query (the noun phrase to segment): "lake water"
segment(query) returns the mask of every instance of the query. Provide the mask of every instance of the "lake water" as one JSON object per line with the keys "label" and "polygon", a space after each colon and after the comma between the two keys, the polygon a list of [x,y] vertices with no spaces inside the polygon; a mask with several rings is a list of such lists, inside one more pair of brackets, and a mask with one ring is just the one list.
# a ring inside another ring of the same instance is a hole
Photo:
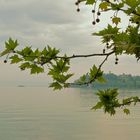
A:
{"label": "lake water", "polygon": [[[53,92],[52,90],[45,87],[12,87],[8,88],[4,87],[1,87],[0,98],[0,140],[119,140],[140,140],[140,104],[135,107],[131,107],[131,114],[127,115],[123,114],[119,109],[118,112],[115,116],[111,117],[101,111],[91,111],[90,108],[96,103],[97,99],[95,92],[91,89],[68,89],[57,92]],[[120,97],[124,97],[134,95],[140,95],[139,91],[121,91]]]}

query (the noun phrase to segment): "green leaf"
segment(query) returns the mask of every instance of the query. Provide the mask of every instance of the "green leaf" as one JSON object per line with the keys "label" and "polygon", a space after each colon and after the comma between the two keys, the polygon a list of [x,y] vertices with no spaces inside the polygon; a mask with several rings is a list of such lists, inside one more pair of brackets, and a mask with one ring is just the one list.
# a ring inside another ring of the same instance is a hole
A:
{"label": "green leaf", "polygon": [[55,82],[51,83],[49,87],[51,87],[55,90],[61,90],[62,88],[61,84],[58,83],[58,82]]}
{"label": "green leaf", "polygon": [[41,53],[42,55],[47,56],[49,52],[48,51],[46,48],[46,46]]}
{"label": "green leaf", "polygon": [[123,110],[126,115],[130,114],[130,110],[126,108],[124,109]]}
{"label": "green leaf", "polygon": [[101,109],[103,105],[103,103],[102,102],[98,102],[96,105],[91,108],[91,110],[96,109],[94,110]]}
{"label": "green leaf", "polygon": [[15,41],[10,38],[9,39],[6,43],[5,41],[5,47],[10,50],[13,50],[19,45],[16,39]]}
{"label": "green leaf", "polygon": [[50,71],[55,71],[52,73],[56,72],[54,73],[64,73],[68,71],[69,69],[70,68],[68,63],[70,62],[64,59],[59,59],[61,60],[56,60],[56,64],[52,64],[52,69],[51,67]]}
{"label": "green leaf", "polygon": [[69,83],[64,83],[64,88],[68,88],[70,85]]}
{"label": "green leaf", "polygon": [[79,80],[82,82],[85,82],[86,80],[86,75],[84,74],[85,75],[81,76]]}
{"label": "green leaf", "polygon": [[6,43],[5,41],[5,48],[6,48],[2,53],[1,51],[0,56],[3,56],[10,53],[19,45],[16,39],[15,41],[10,38],[9,39]]}
{"label": "green leaf", "polygon": [[126,105],[130,105],[131,103],[132,97],[124,99],[123,100],[123,104]]}
{"label": "green leaf", "polygon": [[74,75],[72,74],[68,74],[66,75],[65,76],[66,80],[67,80]]}
{"label": "green leaf", "polygon": [[106,28],[102,30],[97,33],[93,33],[92,35],[105,36],[109,36],[116,35],[118,33],[119,29],[119,28],[111,26],[113,25],[108,24],[107,28]]}
{"label": "green leaf", "polygon": [[31,74],[36,74],[45,72],[44,71],[44,69],[43,68],[38,66],[34,64],[33,64],[29,67],[31,67]]}
{"label": "green leaf", "polygon": [[31,66],[29,62],[24,62],[26,63],[23,63],[19,66],[21,70],[23,70],[31,68]]}
{"label": "green leaf", "polygon": [[38,50],[40,49],[36,49],[34,52],[34,56],[39,57],[41,54],[42,53]]}
{"label": "green leaf", "polygon": [[101,76],[96,79],[101,83],[106,83],[106,81],[104,77]]}
{"label": "green leaf", "polygon": [[124,2],[121,2],[117,4],[111,4],[111,6],[112,10],[116,10],[120,9],[124,7]]}
{"label": "green leaf", "polygon": [[[103,74],[103,72],[94,65],[93,66],[90,70],[89,77],[90,75],[90,81],[94,79],[95,77],[95,80],[102,81],[103,83],[103,78],[101,78]],[[98,80],[98,78],[99,78],[99,79]]]}
{"label": "green leaf", "polygon": [[129,14],[133,13],[134,10],[132,8],[128,8],[128,9],[124,11],[127,15],[131,15]]}
{"label": "green leaf", "polygon": [[59,74],[57,75],[53,75],[54,80],[56,80],[58,82],[63,84],[64,82],[65,84],[66,79],[65,75]]}
{"label": "green leaf", "polygon": [[93,5],[95,2],[95,0],[87,0],[86,3],[88,5]]}
{"label": "green leaf", "polygon": [[11,62],[11,64],[17,63],[23,60],[24,59],[19,58],[18,55],[13,55],[15,56],[11,56],[10,59],[12,59]]}
{"label": "green leaf", "polygon": [[97,33],[93,33],[92,35],[102,36],[102,42],[105,43],[106,43],[114,39],[114,37],[118,34],[119,28],[115,26],[116,27],[112,27],[112,25],[108,24],[107,28],[106,28],[102,30]]}
{"label": "green leaf", "polygon": [[113,17],[115,18],[112,18],[112,22],[116,24],[117,26],[120,21],[121,23],[121,18],[117,17]]}
{"label": "green leaf", "polygon": [[62,72],[67,72],[68,71],[70,67],[68,66],[64,66]]}
{"label": "green leaf", "polygon": [[48,75],[53,76],[57,76],[59,73],[54,67],[52,68],[50,68],[48,74]]}
{"label": "green leaf", "polygon": [[108,2],[102,2],[101,4],[100,2],[99,8],[102,10],[107,10],[110,5]]}
{"label": "green leaf", "polygon": [[32,51],[31,47],[27,47],[29,46],[26,47],[20,51],[18,51],[16,52],[24,57],[27,57],[28,56],[32,53],[34,52]]}
{"label": "green leaf", "polygon": [[60,51],[54,48],[51,48],[48,44],[48,52],[49,52],[48,56],[51,58],[55,58],[56,56],[59,52]]}
{"label": "green leaf", "polygon": [[5,55],[10,53],[12,51],[8,49],[5,49],[4,51],[0,53],[0,55],[1,57]]}
{"label": "green leaf", "polygon": [[135,96],[136,97],[133,97],[134,104],[135,106],[137,102],[140,102],[140,101],[139,97]]}
{"label": "green leaf", "polygon": [[90,74],[89,72],[90,78],[92,78],[96,75],[98,70],[96,66],[94,64],[93,66],[90,70]]}
{"label": "green leaf", "polygon": [[104,111],[106,114],[106,112],[110,114],[110,115],[114,115],[115,113],[115,107],[119,107],[120,104],[119,103],[117,97],[118,94],[117,89],[109,89],[105,90],[99,90],[97,94],[99,97],[99,99],[103,106]]}
{"label": "green leaf", "polygon": [[53,75],[52,74],[52,78],[57,81],[57,82],[62,83],[64,84],[72,75],[73,77],[73,74],[69,74],[65,75],[56,73]]}
{"label": "green leaf", "polygon": [[135,9],[137,6],[138,8],[138,6],[140,3],[140,1],[138,0],[123,0],[125,4],[126,4],[133,9]]}

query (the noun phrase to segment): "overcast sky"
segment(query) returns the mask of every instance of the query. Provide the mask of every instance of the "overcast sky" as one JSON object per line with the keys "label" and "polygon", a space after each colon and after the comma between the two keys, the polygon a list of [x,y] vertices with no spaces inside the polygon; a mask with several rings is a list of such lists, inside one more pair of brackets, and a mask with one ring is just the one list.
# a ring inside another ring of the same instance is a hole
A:
{"label": "overcast sky", "polygon": [[[48,44],[59,49],[64,53],[70,54],[79,54],[100,53],[103,48],[99,38],[91,36],[91,33],[97,31],[105,26],[109,20],[105,14],[101,19],[101,23],[94,27],[91,25],[92,19],[91,7],[81,6],[81,12],[79,13],[76,12],[75,0],[56,0],[58,1],[50,0],[0,0],[0,41],[1,51],[4,46],[4,42],[10,37],[18,40],[21,47],[28,45],[36,48],[43,48]],[[46,74],[42,74],[38,76],[30,76],[28,72],[21,72],[18,68],[18,66],[12,66],[8,64],[6,66],[1,60],[0,77],[0,84],[7,83],[11,84],[12,81],[16,81],[18,83],[34,81],[39,81],[43,83],[45,80],[49,79]],[[115,63],[114,65],[115,59],[114,55],[105,65],[104,67],[105,72],[113,72],[117,74],[126,73],[130,73],[138,76],[140,69],[139,65],[133,55],[132,57],[121,56],[119,59],[119,63],[116,67]],[[88,71],[90,67],[94,64],[98,65],[103,58],[99,58],[95,58],[85,59],[79,59],[75,61],[72,61],[72,67],[71,71],[76,73],[76,77],[77,77]],[[124,22],[128,23],[126,21],[124,17]],[[125,25],[124,23],[122,27]]]}

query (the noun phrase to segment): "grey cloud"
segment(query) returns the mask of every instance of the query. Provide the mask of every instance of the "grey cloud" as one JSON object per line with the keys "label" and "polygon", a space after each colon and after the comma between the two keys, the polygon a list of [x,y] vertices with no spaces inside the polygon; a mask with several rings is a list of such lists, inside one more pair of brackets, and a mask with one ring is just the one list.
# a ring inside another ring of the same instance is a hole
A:
{"label": "grey cloud", "polygon": [[[12,2],[10,1],[0,2],[0,12],[1,22],[4,21],[4,23],[7,21],[9,21],[9,23],[13,21],[20,20],[23,18],[26,18],[35,22],[43,22],[53,24],[69,24],[74,22],[79,21],[76,15],[76,8],[73,3],[74,2],[66,2],[61,0],[61,2],[57,1],[58,2],[54,2],[49,0],[42,0],[40,3],[40,0],[30,0],[26,2],[22,0],[20,0],[18,3],[16,0],[12,0]],[[73,8],[69,8],[70,5],[72,7],[73,5]],[[1,4],[2,3],[4,4]],[[69,3],[69,6],[68,5]]]}
{"label": "grey cloud", "polygon": [[[54,42],[57,42],[59,47],[60,45],[63,49],[63,45],[65,45],[74,46],[74,42],[78,42],[80,41],[82,45],[84,41],[83,37],[82,40],[80,34],[85,32],[85,34],[87,34],[87,30],[83,32],[83,28],[80,27],[82,22],[84,23],[83,20],[85,20],[84,16],[80,15],[76,13],[76,8],[74,5],[74,1],[70,0],[66,2],[62,0],[60,1],[54,2],[50,0],[41,0],[43,1],[37,0],[27,0],[29,1],[22,0],[1,0],[0,3],[0,29],[1,31],[0,36],[5,36],[5,38],[9,36],[12,36],[20,39],[21,41],[22,39],[36,42],[32,44],[36,44],[40,45],[44,38],[45,40],[49,42],[53,42],[50,44],[57,44]],[[62,42],[62,45],[58,44]]]}
{"label": "grey cloud", "polygon": [[[102,16],[102,22],[95,27],[91,26],[92,18],[92,14],[87,9],[82,7],[80,14],[76,12],[75,0],[59,0],[55,1],[49,0],[0,0],[0,45],[3,46],[5,40],[11,37],[18,39],[21,46],[26,45],[31,45],[34,47],[44,48],[43,47],[48,44],[52,46],[56,47],[62,51],[62,53],[66,53],[70,54],[76,53],[80,54],[87,53],[97,53],[101,51],[103,46],[100,42],[99,38],[91,36],[91,33],[100,29],[106,25],[104,23],[107,21],[105,16]],[[80,67],[81,62],[83,66],[87,63],[85,67],[90,66],[92,61],[86,61],[80,62],[80,64],[77,60],[74,66],[76,66],[78,62]],[[95,58],[92,62],[99,64],[99,59]],[[110,68],[112,69],[111,64],[109,67],[105,67],[106,71]],[[114,57],[110,63],[109,64],[114,63]],[[126,67],[130,64],[127,62]],[[76,70],[78,69],[74,68],[76,72]],[[110,19],[107,20],[110,21]],[[80,72],[81,68],[79,71]]]}
{"label": "grey cloud", "polygon": [[[0,9],[0,31],[1,29],[0,36],[2,37],[0,40],[6,39],[10,36],[18,39],[21,43],[22,44],[32,45],[35,47],[42,47],[45,45],[49,44],[53,46],[61,49],[64,53],[67,52],[71,53],[78,52],[83,51],[88,53],[89,48],[93,50],[94,50],[94,46],[96,46],[97,41],[91,37],[92,29],[90,25],[89,27],[89,21],[85,15],[81,12],[82,13],[77,13],[76,10],[76,6],[74,5],[74,1],[69,0],[66,2],[62,0],[61,1],[54,2],[50,0],[42,0],[40,3],[40,0],[31,0],[25,1],[21,0],[17,1],[18,0],[12,0],[12,2],[7,0],[7,3],[6,1],[2,3],[2,1],[0,1],[1,6]],[[83,11],[85,11],[84,8]]]}

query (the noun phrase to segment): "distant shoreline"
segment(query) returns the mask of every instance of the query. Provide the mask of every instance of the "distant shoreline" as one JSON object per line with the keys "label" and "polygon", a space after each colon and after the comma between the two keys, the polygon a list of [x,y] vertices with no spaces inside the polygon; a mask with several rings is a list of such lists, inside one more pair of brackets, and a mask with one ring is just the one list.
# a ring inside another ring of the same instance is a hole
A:
{"label": "distant shoreline", "polygon": [[[128,74],[116,75],[112,73],[107,73],[109,74],[104,74],[103,76],[106,81],[107,82],[101,83],[97,82],[97,81],[90,84],[90,86],[84,85],[79,85],[77,84],[81,82],[80,79],[80,78],[75,81],[74,84],[71,85],[71,87],[76,87],[74,88],[78,87],[87,88],[85,87],[89,88],[100,89],[112,88],[127,89],[140,89],[140,76],[133,76],[130,74]],[[90,80],[89,79],[89,75],[87,73],[86,75],[86,81]]]}

